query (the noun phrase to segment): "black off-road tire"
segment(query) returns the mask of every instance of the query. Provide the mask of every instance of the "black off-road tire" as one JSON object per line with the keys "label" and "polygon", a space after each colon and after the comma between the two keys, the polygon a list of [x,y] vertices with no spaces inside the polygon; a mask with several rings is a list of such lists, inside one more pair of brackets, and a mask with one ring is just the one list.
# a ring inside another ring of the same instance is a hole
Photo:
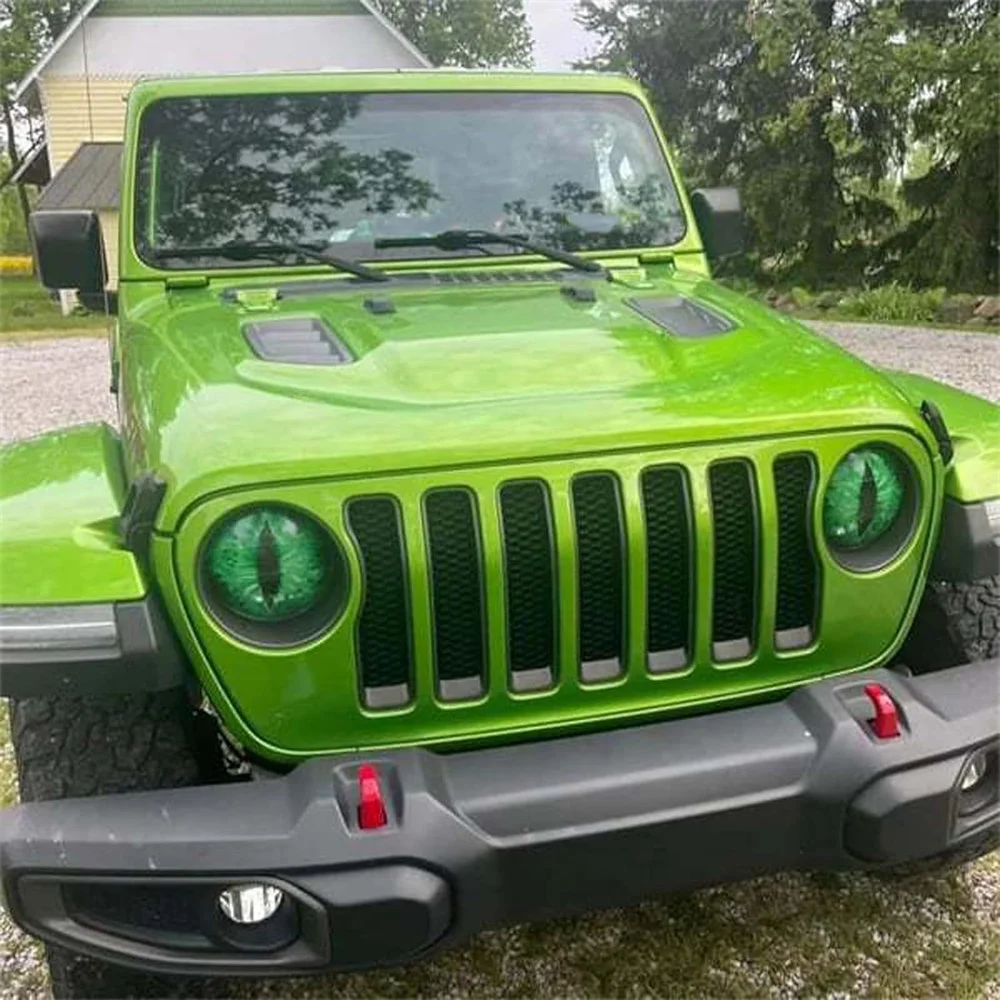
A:
{"label": "black off-road tire", "polygon": [[[898,659],[915,674],[929,673],[936,670],[1000,656],[1000,575],[968,583],[928,582],[915,623]],[[1000,846],[1000,827],[993,827],[950,850],[934,856],[884,870],[882,874],[892,878],[910,878],[963,867]]]}
{"label": "black off-road tire", "polygon": [[[114,696],[31,698],[11,702],[11,727],[21,798],[25,802],[187,786],[217,775],[217,765],[184,690],[177,689],[153,694]],[[150,975],[82,956],[56,945],[46,945],[53,994],[57,998],[107,998],[193,996],[192,981]]]}
{"label": "black off-road tire", "polygon": [[902,864],[891,866],[879,872],[879,876],[892,881],[909,881],[967,867],[980,858],[1000,847],[1000,827],[994,825],[984,830],[953,848],[935,855]]}
{"label": "black off-road tire", "polygon": [[957,665],[1000,656],[1000,576],[994,576],[970,583],[928,582],[916,619],[898,660],[918,675]]}

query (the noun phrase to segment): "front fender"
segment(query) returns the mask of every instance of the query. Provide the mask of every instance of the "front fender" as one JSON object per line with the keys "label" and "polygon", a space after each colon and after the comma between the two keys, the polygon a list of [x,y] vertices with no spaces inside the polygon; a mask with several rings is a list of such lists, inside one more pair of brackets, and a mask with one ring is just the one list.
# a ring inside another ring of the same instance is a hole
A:
{"label": "front fender", "polygon": [[935,404],[941,412],[954,444],[955,452],[945,483],[945,495],[965,504],[986,500],[1000,496],[1000,406],[989,401],[922,376],[888,371],[887,376],[917,408],[925,399]]}
{"label": "front fender", "polygon": [[916,407],[928,400],[939,409],[954,445],[954,455],[947,472],[941,530],[931,574],[935,579],[968,583],[1000,574],[1000,407],[993,403],[922,376],[892,372],[886,374]]}
{"label": "front fender", "polygon": [[133,553],[124,548],[117,527],[126,492],[118,437],[109,426],[102,424],[60,430],[0,449],[0,605],[50,605],[131,601],[143,598],[148,589],[144,573]]}

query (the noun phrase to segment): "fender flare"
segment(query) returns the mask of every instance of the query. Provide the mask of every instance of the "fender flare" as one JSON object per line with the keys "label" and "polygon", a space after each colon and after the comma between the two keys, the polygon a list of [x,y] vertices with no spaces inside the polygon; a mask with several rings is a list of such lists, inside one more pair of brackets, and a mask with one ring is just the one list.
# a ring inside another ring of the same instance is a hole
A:
{"label": "fender flare", "polygon": [[0,449],[0,667],[0,696],[20,698],[58,695],[115,694],[162,690],[185,683],[185,664],[168,621],[151,589],[141,559],[127,546],[121,527],[126,492],[119,437],[107,424],[62,429]]}
{"label": "fender flare", "polygon": [[940,534],[930,575],[932,579],[960,582],[970,582],[1000,574],[1000,406],[926,377],[887,371],[888,377],[914,407],[921,409],[928,402],[940,412],[954,451],[947,468]]}

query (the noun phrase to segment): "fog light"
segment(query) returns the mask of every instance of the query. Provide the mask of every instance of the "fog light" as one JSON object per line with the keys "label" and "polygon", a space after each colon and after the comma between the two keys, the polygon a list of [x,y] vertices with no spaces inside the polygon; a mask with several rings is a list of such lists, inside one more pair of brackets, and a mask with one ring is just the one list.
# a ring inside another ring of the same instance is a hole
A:
{"label": "fog light", "polygon": [[988,768],[987,752],[984,748],[973,754],[967,764],[960,783],[960,791],[964,793],[974,790],[985,778]]}
{"label": "fog light", "polygon": [[284,899],[283,891],[271,885],[257,883],[250,883],[230,887],[219,894],[219,906],[224,915],[235,923],[243,925],[260,924],[272,917],[279,909]]}

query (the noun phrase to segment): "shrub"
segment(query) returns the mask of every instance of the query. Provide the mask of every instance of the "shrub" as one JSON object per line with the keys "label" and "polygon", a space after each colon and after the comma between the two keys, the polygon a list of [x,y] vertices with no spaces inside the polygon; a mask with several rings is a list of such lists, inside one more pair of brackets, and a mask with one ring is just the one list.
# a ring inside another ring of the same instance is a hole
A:
{"label": "shrub", "polygon": [[882,322],[924,323],[933,321],[946,296],[945,289],[916,290],[908,286],[893,282],[883,286],[849,293],[840,303],[841,311],[854,318]]}

